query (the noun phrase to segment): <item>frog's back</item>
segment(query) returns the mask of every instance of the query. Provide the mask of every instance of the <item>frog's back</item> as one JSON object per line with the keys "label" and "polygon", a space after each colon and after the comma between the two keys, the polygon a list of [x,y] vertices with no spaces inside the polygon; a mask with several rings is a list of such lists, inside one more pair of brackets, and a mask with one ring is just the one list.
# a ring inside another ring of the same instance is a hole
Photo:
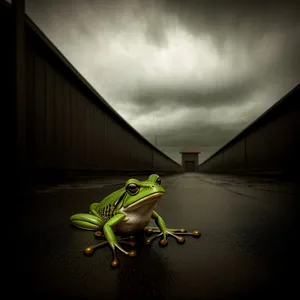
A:
{"label": "frog's back", "polygon": [[110,194],[103,199],[98,203],[98,209],[100,209],[109,205],[114,206],[117,201],[118,201],[125,191],[125,189],[123,186],[122,188]]}

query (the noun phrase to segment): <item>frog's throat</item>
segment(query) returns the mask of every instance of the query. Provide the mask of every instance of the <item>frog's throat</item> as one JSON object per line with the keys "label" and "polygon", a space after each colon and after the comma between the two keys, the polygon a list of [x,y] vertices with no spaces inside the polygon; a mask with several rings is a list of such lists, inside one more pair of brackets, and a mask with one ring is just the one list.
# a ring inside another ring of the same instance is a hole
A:
{"label": "frog's throat", "polygon": [[136,209],[138,207],[142,205],[146,202],[150,202],[159,200],[165,194],[161,192],[156,192],[137,201],[132,204],[128,205],[128,206],[123,208],[125,213],[128,210]]}

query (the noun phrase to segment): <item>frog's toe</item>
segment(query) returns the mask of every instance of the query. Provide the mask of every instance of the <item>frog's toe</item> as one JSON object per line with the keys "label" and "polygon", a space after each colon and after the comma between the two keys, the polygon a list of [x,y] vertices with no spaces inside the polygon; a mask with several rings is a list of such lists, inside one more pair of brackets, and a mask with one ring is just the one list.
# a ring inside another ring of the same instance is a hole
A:
{"label": "frog's toe", "polygon": [[175,238],[179,244],[183,244],[185,241],[185,240],[184,236],[191,235],[194,237],[199,237],[201,236],[201,232],[199,230],[195,230],[192,232],[188,232],[184,229],[168,229],[167,234]]}
{"label": "frog's toe", "polygon": [[119,266],[119,260],[116,258],[114,258],[111,263],[111,267],[115,268]]}
{"label": "frog's toe", "polygon": [[161,239],[160,241],[160,245],[165,246],[169,243],[168,242],[167,239]]}
{"label": "frog's toe", "polygon": [[[126,255],[130,257],[134,257],[138,254],[137,253],[135,250],[127,251],[121,247],[118,243],[116,243],[112,246],[114,247],[111,247],[113,255],[113,259],[111,263],[111,266],[114,267],[114,268],[119,266],[119,261],[117,257],[116,249],[120,250],[122,252]],[[118,241],[124,243],[129,244],[129,242],[123,241]]]}
{"label": "frog's toe", "polygon": [[[162,231],[157,227],[146,227],[144,230],[146,234],[156,233]],[[187,231],[187,230],[182,228],[178,229],[168,228],[168,232],[179,233],[186,233]]]}
{"label": "frog's toe", "polygon": [[133,257],[135,257],[137,254],[138,253],[134,250],[132,250],[128,252],[128,256]]}
{"label": "frog's toe", "polygon": [[150,238],[147,238],[145,241],[146,244],[149,245],[151,244],[153,240],[163,235],[162,231],[161,233],[158,234]]}
{"label": "frog's toe", "polygon": [[[199,230],[195,230],[192,232],[188,232],[184,229],[167,229],[164,236],[160,241],[160,245],[165,246],[168,244],[167,237],[168,235],[174,237],[177,241],[179,244],[183,244],[185,242],[185,238],[184,235],[191,235],[195,237],[199,237],[201,236],[201,232]],[[153,240],[163,235],[162,231],[160,234],[153,236],[155,237],[147,238],[145,241],[146,244],[149,245],[151,244]],[[146,234],[154,233],[158,232],[158,228],[154,227],[150,227],[152,228],[146,228],[145,231]]]}
{"label": "frog's toe", "polygon": [[184,229],[171,229],[173,230],[168,229],[168,233],[174,236],[174,233],[176,233],[176,235],[192,235],[194,237],[199,237],[201,236],[201,232],[199,230],[195,230],[191,232],[188,232]]}
{"label": "frog's toe", "polygon": [[84,253],[88,255],[92,255],[93,254],[95,249],[107,244],[109,243],[107,241],[103,241],[105,242],[102,242],[92,246],[90,246],[84,249]]}
{"label": "frog's toe", "polygon": [[177,229],[171,228],[167,228],[168,233],[179,234],[184,234],[182,235],[188,234],[187,230],[183,228]]}
{"label": "frog's toe", "polygon": [[[111,262],[111,267],[115,268],[119,266],[119,261],[117,257],[115,249],[113,249],[113,260]],[[128,251],[128,252],[123,249],[119,246],[117,246],[118,249],[122,251],[122,252],[130,257],[135,257],[137,254],[138,253],[134,250]]]}
{"label": "frog's toe", "polygon": [[200,237],[201,236],[201,232],[198,230],[194,230],[192,233],[193,236],[196,237]]}
{"label": "frog's toe", "polygon": [[[133,257],[134,257],[138,254],[137,253],[135,250],[127,251],[123,248],[117,243],[116,242],[115,247],[118,249],[123,253],[128,256]],[[125,241],[119,241],[120,243],[124,243],[128,245],[132,246],[136,245],[134,244],[135,242],[133,241],[129,242]],[[114,247],[113,251],[114,257],[116,256],[116,252]]]}
{"label": "frog's toe", "polygon": [[175,238],[179,244],[183,244],[185,242],[185,238],[182,236],[178,236],[173,233],[169,231],[167,231],[167,234]]}
{"label": "frog's toe", "polygon": [[101,231],[97,231],[93,234],[97,237],[102,237],[103,235],[103,233]]}

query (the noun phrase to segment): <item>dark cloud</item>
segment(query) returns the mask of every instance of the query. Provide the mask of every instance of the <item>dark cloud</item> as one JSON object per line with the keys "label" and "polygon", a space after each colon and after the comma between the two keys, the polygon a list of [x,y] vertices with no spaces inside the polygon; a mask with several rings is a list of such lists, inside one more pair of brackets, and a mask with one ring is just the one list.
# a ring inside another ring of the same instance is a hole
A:
{"label": "dark cloud", "polygon": [[217,107],[241,105],[243,102],[249,100],[244,96],[252,93],[255,79],[249,79],[246,81],[240,80],[224,86],[222,83],[217,83],[212,86],[207,86],[201,87],[196,83],[192,84],[184,81],[180,84],[165,83],[165,84],[157,86],[140,86],[135,95],[131,98],[140,108],[140,112],[147,108],[148,112],[152,112],[164,106],[179,108],[177,107],[206,108],[212,108]]}
{"label": "dark cloud", "polygon": [[206,148],[208,153],[221,146],[237,134],[285,94],[300,82],[300,1],[284,0],[259,1],[255,0],[128,0],[76,0],[72,1],[46,0],[27,0],[27,10],[29,15],[105,99],[127,120],[139,131],[153,142],[153,135],[157,136],[159,146],[172,155],[185,146],[192,145]]}
{"label": "dark cloud", "polygon": [[183,1],[179,0],[159,0],[158,2],[162,7],[164,13],[174,15],[196,35],[202,32],[209,32],[214,36],[218,36],[218,42],[225,41],[228,37],[243,38],[242,34],[246,33],[248,37],[259,38],[267,31],[275,29],[280,31],[292,26],[299,26],[299,16],[300,6],[299,1],[289,0],[284,1],[280,0],[259,1],[257,0],[245,0],[241,1],[237,0],[187,0]]}
{"label": "dark cloud", "polygon": [[[230,82],[226,85],[218,84],[218,73],[215,74],[215,85],[203,87],[196,82],[191,85],[193,79],[187,79],[173,85],[167,81],[159,85],[149,84],[140,85],[133,96],[132,100],[140,105],[143,110],[145,106],[154,111],[162,105],[169,105],[199,107],[209,107],[233,105],[239,104],[249,99],[248,95],[269,83],[280,82],[284,85],[286,81],[291,82],[291,88],[300,78],[299,58],[300,48],[300,1],[237,1],[233,0],[227,1],[196,1],[192,0],[182,1],[170,1],[164,0],[156,3],[162,8],[161,15],[173,15],[184,24],[193,35],[197,36],[208,32],[216,43],[221,54],[224,44],[229,39],[234,39],[238,45],[247,45],[246,50],[253,65],[258,64],[259,60],[263,60],[263,54],[267,60],[269,54],[279,50],[275,61],[266,69],[264,65],[258,65],[249,78],[238,78],[234,82]],[[252,52],[264,39],[266,50],[262,53],[256,54]],[[268,40],[268,34],[279,35],[279,44],[272,45],[273,40]],[[159,24],[151,24],[153,31],[162,33],[165,29]],[[234,68],[239,69],[238,63]],[[278,50],[278,46],[283,47]]]}
{"label": "dark cloud", "polygon": [[145,32],[145,34],[147,37],[148,42],[151,43],[155,44],[159,47],[163,47],[163,46],[167,45],[168,42],[166,34],[164,30],[161,30],[162,26],[161,22],[160,21],[158,25],[157,23],[152,21],[147,23],[147,28]]}
{"label": "dark cloud", "polygon": [[245,121],[233,125],[223,124],[210,124],[202,123],[201,120],[194,120],[197,121],[193,124],[189,124],[187,125],[183,124],[179,127],[168,129],[162,128],[156,132],[156,138],[159,144],[166,147],[176,147],[180,148],[184,145],[193,145],[198,146],[201,148],[203,147],[220,146],[224,144],[234,137],[239,133],[240,129],[246,127],[249,123]]}

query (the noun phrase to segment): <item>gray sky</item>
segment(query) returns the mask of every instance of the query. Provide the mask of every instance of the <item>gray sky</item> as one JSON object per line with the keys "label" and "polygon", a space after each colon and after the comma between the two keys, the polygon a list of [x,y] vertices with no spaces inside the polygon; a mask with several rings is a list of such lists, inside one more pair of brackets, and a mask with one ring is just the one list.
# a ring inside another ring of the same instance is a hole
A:
{"label": "gray sky", "polygon": [[297,17],[300,13],[300,1],[286,0],[282,1],[228,0],[219,1],[173,0],[142,1],[134,0],[84,0],[63,1],[59,0],[27,0],[27,13],[75,67],[122,117],[149,140],[153,143],[156,134],[158,147],[175,160],[180,162],[179,151],[185,146],[198,146],[202,151],[199,158],[199,164],[226,143],[300,82],[300,21]]}

